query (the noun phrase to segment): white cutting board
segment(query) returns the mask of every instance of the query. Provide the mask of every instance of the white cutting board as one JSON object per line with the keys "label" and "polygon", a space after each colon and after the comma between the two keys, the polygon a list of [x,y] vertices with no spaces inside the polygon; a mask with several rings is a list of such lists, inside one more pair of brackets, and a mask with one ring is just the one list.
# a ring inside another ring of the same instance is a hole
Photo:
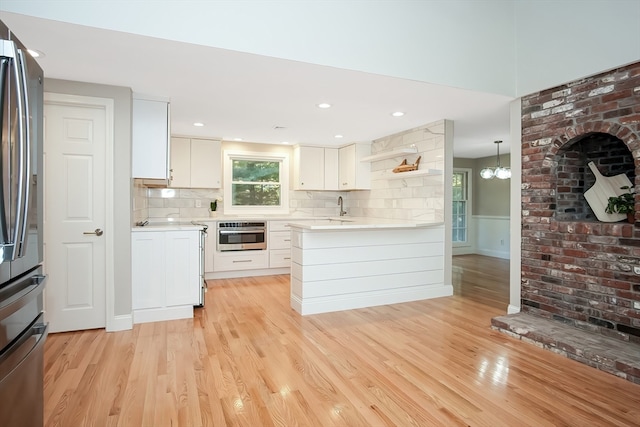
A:
{"label": "white cutting board", "polygon": [[633,186],[629,179],[625,174],[621,174],[611,177],[606,177],[601,174],[593,162],[587,164],[596,177],[596,181],[594,185],[584,193],[584,196],[599,221],[606,222],[617,222],[627,218],[625,213],[621,214],[617,213],[610,214],[605,211],[607,206],[609,197],[618,196],[628,191],[620,188],[624,186]]}

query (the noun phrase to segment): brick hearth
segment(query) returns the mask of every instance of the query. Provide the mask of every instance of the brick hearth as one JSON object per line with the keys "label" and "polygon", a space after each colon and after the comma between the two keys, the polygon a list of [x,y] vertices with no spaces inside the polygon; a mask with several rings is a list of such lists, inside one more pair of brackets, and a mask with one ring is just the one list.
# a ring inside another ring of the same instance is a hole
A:
{"label": "brick hearth", "polygon": [[497,317],[492,320],[492,329],[498,330],[525,341],[601,370],[618,376],[640,385],[640,344],[630,343],[584,331],[577,330],[571,326],[527,313],[519,313],[513,315]]}

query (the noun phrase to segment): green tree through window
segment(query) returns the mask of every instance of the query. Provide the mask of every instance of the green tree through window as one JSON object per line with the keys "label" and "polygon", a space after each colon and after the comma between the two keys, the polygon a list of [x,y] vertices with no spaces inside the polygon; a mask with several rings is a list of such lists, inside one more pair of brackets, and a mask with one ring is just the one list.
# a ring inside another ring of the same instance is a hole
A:
{"label": "green tree through window", "polygon": [[453,213],[452,224],[452,242],[467,242],[468,219],[467,216],[467,172],[454,172],[453,177],[453,204],[452,209]]}
{"label": "green tree through window", "polygon": [[280,180],[282,163],[278,161],[245,159],[232,159],[232,206],[279,206],[281,203],[281,184]]}

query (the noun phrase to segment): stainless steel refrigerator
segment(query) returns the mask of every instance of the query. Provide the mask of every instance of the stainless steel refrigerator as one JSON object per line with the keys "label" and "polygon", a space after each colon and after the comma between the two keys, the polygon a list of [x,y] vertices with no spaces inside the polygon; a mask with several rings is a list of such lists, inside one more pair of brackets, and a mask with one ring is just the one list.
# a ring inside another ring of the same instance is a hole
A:
{"label": "stainless steel refrigerator", "polygon": [[0,190],[0,427],[43,426],[43,353],[48,327],[43,319],[43,294],[45,279],[42,268],[43,244],[42,144],[43,140],[43,71],[11,31],[0,20],[0,115],[1,131],[0,172],[2,179]]}

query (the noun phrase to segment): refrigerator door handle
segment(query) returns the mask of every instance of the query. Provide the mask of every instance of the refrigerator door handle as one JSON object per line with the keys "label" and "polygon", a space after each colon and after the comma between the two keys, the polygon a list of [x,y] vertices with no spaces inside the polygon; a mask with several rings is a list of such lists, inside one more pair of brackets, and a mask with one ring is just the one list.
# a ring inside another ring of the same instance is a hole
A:
{"label": "refrigerator door handle", "polygon": [[[10,136],[10,129],[8,129],[10,121],[10,117],[5,117],[4,113],[9,109],[5,109],[4,103],[9,102],[8,97],[9,97],[8,86],[5,81],[10,75],[9,69],[10,61],[4,54],[4,45],[5,41],[0,41],[0,45],[2,49],[0,60],[0,137],[4,135]],[[0,264],[11,258],[12,246],[9,236],[9,229],[7,225],[7,220],[9,216],[8,208],[5,203],[5,190],[4,185],[0,185]],[[10,154],[9,143],[0,149],[0,162],[3,166],[2,174],[9,175],[8,167]]]}
{"label": "refrigerator door handle", "polygon": [[[14,261],[19,254],[20,242],[26,231],[26,209],[24,197],[29,194],[25,187],[25,174],[29,168],[25,163],[29,157],[27,143],[27,132],[24,127],[28,128],[28,113],[25,109],[25,102],[27,98],[26,87],[26,70],[21,50],[17,48],[14,42],[9,40],[0,40],[0,55],[4,58],[8,58],[13,70],[14,79],[8,79],[14,84],[16,92],[18,141],[13,143],[17,146],[18,179],[16,195],[15,218],[15,224],[9,224],[8,233],[13,229],[13,235],[11,239],[2,243],[3,247],[0,261]],[[1,131],[10,139],[13,132],[9,129]],[[7,141],[9,147],[6,154],[10,156],[12,151],[11,146],[11,141]],[[2,118],[7,121],[8,127],[10,118]],[[12,75],[8,71],[5,75]],[[4,218],[6,225],[6,220],[11,218]],[[3,214],[7,215],[5,210]]]}
{"label": "refrigerator door handle", "polygon": [[20,141],[20,148],[21,152],[19,156],[20,162],[19,178],[20,182],[18,191],[22,193],[19,198],[23,203],[18,203],[16,219],[16,229],[18,230],[15,241],[17,252],[16,258],[24,256],[26,246],[25,241],[27,233],[30,188],[31,144],[31,140],[29,120],[29,108],[26,60],[24,56],[24,52],[20,49],[17,49],[17,61],[20,69],[18,86],[22,87],[19,96],[22,96],[22,115],[19,111],[19,117],[22,124],[22,129]]}
{"label": "refrigerator door handle", "polygon": [[46,276],[39,275],[35,275],[30,278],[28,278],[10,287],[5,288],[2,293],[2,299],[0,303],[0,319],[6,319],[11,315],[31,303],[38,298],[41,298],[45,284]]}

